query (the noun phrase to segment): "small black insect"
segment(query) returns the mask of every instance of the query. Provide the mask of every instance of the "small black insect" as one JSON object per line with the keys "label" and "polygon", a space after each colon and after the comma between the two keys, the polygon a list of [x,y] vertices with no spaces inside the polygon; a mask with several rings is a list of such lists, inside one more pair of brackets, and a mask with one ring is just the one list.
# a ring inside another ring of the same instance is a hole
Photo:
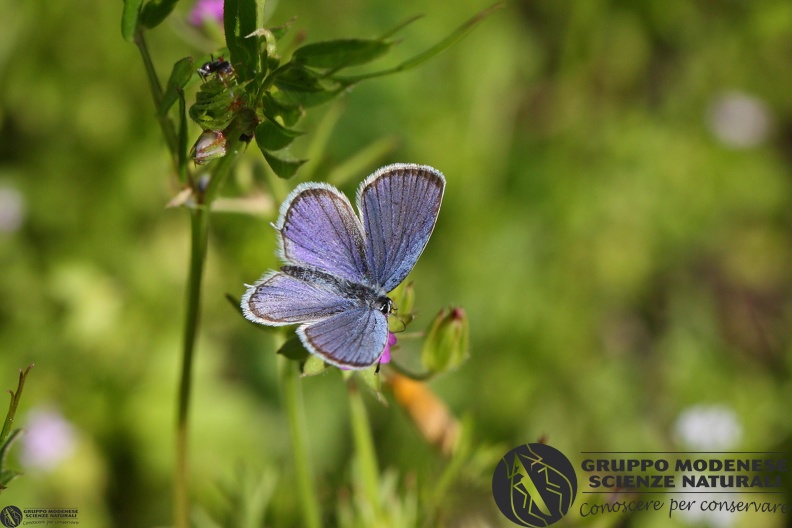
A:
{"label": "small black insect", "polygon": [[208,77],[216,73],[221,79],[233,75],[234,71],[230,63],[221,56],[216,59],[214,59],[203,64],[197,71],[202,80],[206,81]]}

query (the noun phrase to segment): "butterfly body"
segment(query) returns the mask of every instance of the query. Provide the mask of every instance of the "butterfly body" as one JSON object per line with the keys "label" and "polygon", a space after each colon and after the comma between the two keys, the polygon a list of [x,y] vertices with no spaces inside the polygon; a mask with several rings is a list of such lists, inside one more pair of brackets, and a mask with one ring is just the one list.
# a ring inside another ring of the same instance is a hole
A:
{"label": "butterfly body", "polygon": [[445,176],[431,167],[408,164],[396,164],[381,168],[361,183],[357,193],[358,216],[345,195],[330,185],[321,183],[300,184],[283,203],[275,228],[279,233],[280,257],[286,264],[277,272],[269,272],[247,290],[242,299],[243,313],[252,321],[271,326],[298,324],[297,334],[307,349],[332,364],[347,368],[365,368],[377,363],[389,337],[387,319],[394,306],[387,294],[401,283],[414,266],[427,243],[436,222],[445,185]]}
{"label": "butterfly body", "polygon": [[341,297],[349,299],[361,307],[365,306],[379,311],[385,315],[389,315],[392,309],[392,300],[380,290],[361,284],[337,277],[331,274],[314,269],[288,265],[281,267],[281,272],[294,278],[306,282],[313,283],[337,293]]}

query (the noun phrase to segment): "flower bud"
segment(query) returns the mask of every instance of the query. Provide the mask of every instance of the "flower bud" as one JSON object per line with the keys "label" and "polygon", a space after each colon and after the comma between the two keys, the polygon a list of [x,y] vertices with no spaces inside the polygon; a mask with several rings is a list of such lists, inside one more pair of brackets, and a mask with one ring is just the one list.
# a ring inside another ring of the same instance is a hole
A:
{"label": "flower bud", "polygon": [[211,130],[205,130],[200,136],[192,148],[190,154],[194,161],[198,165],[203,165],[214,159],[220,158],[226,155],[226,139],[222,132]]}
{"label": "flower bud", "polygon": [[426,369],[432,372],[443,372],[457,367],[462,364],[468,355],[469,341],[469,330],[467,317],[462,307],[447,309],[442,309],[435,318],[424,342],[422,350],[422,361]]}
{"label": "flower bud", "polygon": [[415,295],[412,282],[407,283],[403,283],[394,290],[390,295],[393,301],[394,311],[392,315],[389,319],[389,328],[393,331],[402,331],[412,321],[413,317],[412,311],[414,303]]}

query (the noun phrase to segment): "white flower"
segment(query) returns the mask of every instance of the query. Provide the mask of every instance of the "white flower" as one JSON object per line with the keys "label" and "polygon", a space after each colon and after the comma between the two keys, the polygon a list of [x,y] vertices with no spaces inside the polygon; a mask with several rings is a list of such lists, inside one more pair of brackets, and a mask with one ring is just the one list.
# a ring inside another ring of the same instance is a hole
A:
{"label": "white flower", "polygon": [[723,451],[733,448],[740,442],[742,435],[742,427],[734,411],[725,405],[702,405],[693,406],[686,409],[680,414],[675,423],[675,432],[681,443],[695,450]]}
{"label": "white flower", "polygon": [[750,148],[759,145],[766,139],[771,127],[771,115],[766,105],[759,99],[750,95],[739,92],[727,92],[717,98],[710,108],[708,116],[708,124],[714,135],[724,144],[733,148]]}
{"label": "white flower", "polygon": [[25,216],[25,201],[23,196],[16,188],[9,186],[0,186],[0,232],[16,232],[21,226]]}
{"label": "white flower", "polygon": [[[735,448],[742,439],[742,427],[736,413],[728,406],[721,404],[699,404],[685,409],[677,418],[674,429],[679,442],[686,447],[699,451],[724,451]],[[692,497],[696,500],[696,504],[688,510],[679,511],[679,514],[685,523],[697,526],[705,526],[713,528],[730,528],[739,516],[729,511],[703,511],[700,507],[703,501],[718,501],[729,495],[714,494],[698,494]],[[675,499],[687,501],[691,500],[691,496],[682,494]]]}

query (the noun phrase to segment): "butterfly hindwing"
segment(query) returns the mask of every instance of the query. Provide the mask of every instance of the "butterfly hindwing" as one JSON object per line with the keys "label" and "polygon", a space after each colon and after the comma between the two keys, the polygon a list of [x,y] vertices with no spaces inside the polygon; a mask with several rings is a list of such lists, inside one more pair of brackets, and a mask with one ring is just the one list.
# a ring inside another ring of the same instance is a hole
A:
{"label": "butterfly hindwing", "polygon": [[356,368],[364,368],[372,365],[378,361],[388,340],[388,325],[386,315],[368,307],[363,306],[344,311],[317,322],[298,327],[297,333],[303,343],[309,351],[322,357],[327,362],[341,367]]}
{"label": "butterfly hindwing", "polygon": [[262,277],[255,285],[249,287],[242,299],[241,307],[246,318],[254,322],[272,326],[296,324],[320,320],[355,307],[353,301],[343,296],[333,289],[318,282],[311,282],[299,279],[282,272],[270,272]]}

